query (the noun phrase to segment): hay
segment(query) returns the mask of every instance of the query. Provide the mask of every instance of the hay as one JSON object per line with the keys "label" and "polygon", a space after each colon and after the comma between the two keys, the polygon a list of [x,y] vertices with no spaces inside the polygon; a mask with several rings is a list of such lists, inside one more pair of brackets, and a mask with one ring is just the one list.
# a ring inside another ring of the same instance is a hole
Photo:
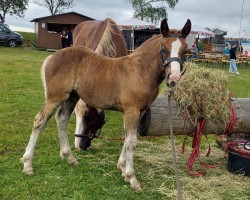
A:
{"label": "hay", "polygon": [[222,70],[214,69],[209,69],[202,66],[190,62],[185,64],[187,69],[185,74],[182,78],[178,85],[174,89],[174,98],[175,102],[179,105],[183,112],[188,113],[190,119],[196,127],[197,123],[197,119],[205,118],[206,120],[211,122],[212,124],[219,123],[227,125],[229,119],[229,115],[230,111],[228,102],[229,98],[228,83],[227,76]]}

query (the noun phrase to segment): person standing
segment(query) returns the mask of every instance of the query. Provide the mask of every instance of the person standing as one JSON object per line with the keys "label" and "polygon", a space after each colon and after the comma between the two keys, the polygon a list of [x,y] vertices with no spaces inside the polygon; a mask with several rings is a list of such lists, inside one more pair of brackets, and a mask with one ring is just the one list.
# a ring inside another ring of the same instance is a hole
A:
{"label": "person standing", "polygon": [[236,63],[236,53],[237,49],[236,48],[236,44],[234,44],[231,46],[230,53],[230,65],[229,72],[232,73],[240,74],[238,71]]}
{"label": "person standing", "polygon": [[68,35],[67,42],[67,47],[70,47],[72,43],[73,39],[71,30],[69,29],[67,32],[67,37]]}
{"label": "person standing", "polygon": [[239,46],[239,54],[242,55],[243,53],[243,48],[241,43]]}
{"label": "person standing", "polygon": [[66,30],[63,30],[61,36],[62,49],[63,48],[64,48],[68,46],[68,36]]}

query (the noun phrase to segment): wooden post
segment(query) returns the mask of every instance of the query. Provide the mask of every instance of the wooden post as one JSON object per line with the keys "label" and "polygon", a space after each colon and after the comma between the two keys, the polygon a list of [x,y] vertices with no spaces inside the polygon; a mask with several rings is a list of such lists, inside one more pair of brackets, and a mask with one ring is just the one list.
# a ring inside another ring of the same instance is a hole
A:
{"label": "wooden post", "polygon": [[[157,96],[157,98],[146,112],[142,118],[139,124],[138,128],[138,132],[141,136],[152,135],[169,135],[168,109],[168,97],[164,95]],[[250,134],[250,98],[239,98],[233,102],[234,109],[236,114],[237,121],[233,129],[230,133],[241,133]],[[172,121],[173,129],[175,134],[181,134],[179,135],[187,134],[189,135],[195,132],[195,127],[190,120],[187,120],[184,129],[184,113],[180,111],[179,107],[175,104],[172,99]],[[205,128],[203,132],[207,134],[222,134],[225,129],[225,125],[218,123],[214,124],[207,122]]]}

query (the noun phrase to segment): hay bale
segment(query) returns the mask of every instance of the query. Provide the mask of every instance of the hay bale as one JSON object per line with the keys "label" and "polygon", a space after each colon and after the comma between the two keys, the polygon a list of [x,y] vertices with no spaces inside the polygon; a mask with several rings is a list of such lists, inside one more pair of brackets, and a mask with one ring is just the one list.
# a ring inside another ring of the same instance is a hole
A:
{"label": "hay bale", "polygon": [[227,76],[222,70],[205,68],[204,66],[189,62],[190,63],[186,63],[186,72],[179,83],[174,89],[174,99],[177,104],[181,109],[182,111],[187,113],[194,126],[197,126],[197,119],[205,118],[207,122],[216,123],[222,123],[226,126],[229,120],[229,115],[230,111],[229,104],[229,100],[228,81]]}

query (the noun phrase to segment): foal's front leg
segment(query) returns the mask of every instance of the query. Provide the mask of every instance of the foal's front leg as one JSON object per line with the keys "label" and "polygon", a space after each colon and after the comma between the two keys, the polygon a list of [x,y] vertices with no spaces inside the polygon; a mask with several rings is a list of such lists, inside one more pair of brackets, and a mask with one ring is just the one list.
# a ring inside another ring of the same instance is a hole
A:
{"label": "foal's front leg", "polygon": [[[139,119],[140,113],[141,112],[135,109],[131,109],[124,112],[124,118],[125,134],[125,139],[123,148],[118,162],[118,167],[122,170],[122,174],[125,176],[125,180],[130,182],[130,187],[138,191],[142,191],[141,186],[136,177],[133,162],[133,156],[134,152],[137,142],[137,135],[136,137],[137,131],[137,127]],[[125,162],[125,169],[124,166],[124,160]]]}

